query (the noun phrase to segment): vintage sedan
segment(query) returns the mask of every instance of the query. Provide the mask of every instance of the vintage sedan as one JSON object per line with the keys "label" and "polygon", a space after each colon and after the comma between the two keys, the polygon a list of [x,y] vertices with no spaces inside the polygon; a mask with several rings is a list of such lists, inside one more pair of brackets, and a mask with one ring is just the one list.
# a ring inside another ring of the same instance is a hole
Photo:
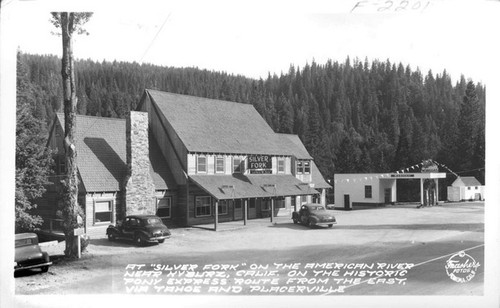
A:
{"label": "vintage sedan", "polygon": [[292,213],[292,219],[295,224],[300,223],[309,227],[325,225],[331,228],[336,222],[335,218],[330,211],[327,211],[323,205],[319,204],[311,203],[313,204],[306,204],[302,205],[299,211]]}
{"label": "vintage sedan", "polygon": [[154,242],[163,243],[171,234],[169,230],[158,216],[152,215],[130,215],[125,218],[123,222],[119,222],[116,226],[112,225],[108,226],[106,233],[110,242],[118,238],[133,240],[139,247],[146,243],[150,243]]}
{"label": "vintage sedan", "polygon": [[38,238],[37,234],[33,233],[21,233],[15,235],[15,256],[14,269],[15,271],[31,269],[40,268],[42,272],[48,272],[49,267],[52,263],[49,256],[47,252],[42,251],[38,243]]}

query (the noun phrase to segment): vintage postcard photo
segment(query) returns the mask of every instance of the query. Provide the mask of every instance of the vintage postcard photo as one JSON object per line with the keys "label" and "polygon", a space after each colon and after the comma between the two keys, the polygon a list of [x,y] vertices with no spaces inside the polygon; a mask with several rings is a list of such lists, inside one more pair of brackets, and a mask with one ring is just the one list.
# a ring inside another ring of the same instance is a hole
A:
{"label": "vintage postcard photo", "polygon": [[496,136],[496,80],[493,68],[499,51],[492,30],[498,28],[499,1],[406,0],[402,1],[365,0],[319,1],[108,1],[102,2],[1,0],[1,102],[2,236],[1,307],[84,307],[153,305],[196,306],[361,306],[498,307],[498,171]]}

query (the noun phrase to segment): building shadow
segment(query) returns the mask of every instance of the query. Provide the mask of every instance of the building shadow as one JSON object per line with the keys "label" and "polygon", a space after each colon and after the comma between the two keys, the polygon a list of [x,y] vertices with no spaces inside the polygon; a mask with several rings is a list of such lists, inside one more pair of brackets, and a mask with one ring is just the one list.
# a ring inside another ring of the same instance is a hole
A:
{"label": "building shadow", "polygon": [[122,184],[124,178],[126,174],[127,168],[126,164],[120,156],[116,152],[108,143],[105,139],[101,138],[96,138],[88,137],[84,138],[84,142],[97,158],[104,166],[115,179],[118,183]]}

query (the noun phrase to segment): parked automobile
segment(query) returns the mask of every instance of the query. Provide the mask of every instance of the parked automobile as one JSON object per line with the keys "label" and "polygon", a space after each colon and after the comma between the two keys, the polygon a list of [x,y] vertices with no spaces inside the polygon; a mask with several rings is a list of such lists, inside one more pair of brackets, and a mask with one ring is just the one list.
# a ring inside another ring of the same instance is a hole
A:
{"label": "parked automobile", "polygon": [[15,256],[14,269],[15,271],[31,269],[40,268],[42,272],[48,272],[49,267],[52,263],[49,256],[47,252],[42,251],[38,243],[39,243],[37,234],[33,233],[21,233],[15,235]]}
{"label": "parked automobile", "polygon": [[292,219],[295,224],[300,223],[310,227],[322,225],[326,225],[331,228],[336,223],[336,219],[330,212],[326,210],[324,206],[320,204],[311,203],[302,205],[299,211],[292,213]]}
{"label": "parked automobile", "polygon": [[154,242],[163,243],[165,239],[169,238],[171,234],[169,230],[158,216],[152,215],[130,215],[125,218],[123,222],[118,222],[117,225],[111,225],[106,229],[106,233],[110,242],[118,238],[133,240],[139,247],[149,242]]}

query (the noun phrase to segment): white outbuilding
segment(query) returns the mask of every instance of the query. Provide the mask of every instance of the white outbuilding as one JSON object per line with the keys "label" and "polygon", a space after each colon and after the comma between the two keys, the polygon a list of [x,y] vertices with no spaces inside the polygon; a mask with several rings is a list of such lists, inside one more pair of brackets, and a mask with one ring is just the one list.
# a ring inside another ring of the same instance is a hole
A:
{"label": "white outbuilding", "polygon": [[438,202],[439,190],[438,178],[446,178],[446,173],[434,172],[423,172],[421,173],[391,173],[377,174],[373,173],[367,174],[334,174],[335,207],[340,209],[351,210],[357,206],[393,204],[397,201],[397,180],[420,180],[420,199],[422,205],[433,205]]}
{"label": "white outbuilding", "polygon": [[458,177],[447,189],[448,201],[454,201],[479,200],[484,200],[485,187],[474,177]]}

